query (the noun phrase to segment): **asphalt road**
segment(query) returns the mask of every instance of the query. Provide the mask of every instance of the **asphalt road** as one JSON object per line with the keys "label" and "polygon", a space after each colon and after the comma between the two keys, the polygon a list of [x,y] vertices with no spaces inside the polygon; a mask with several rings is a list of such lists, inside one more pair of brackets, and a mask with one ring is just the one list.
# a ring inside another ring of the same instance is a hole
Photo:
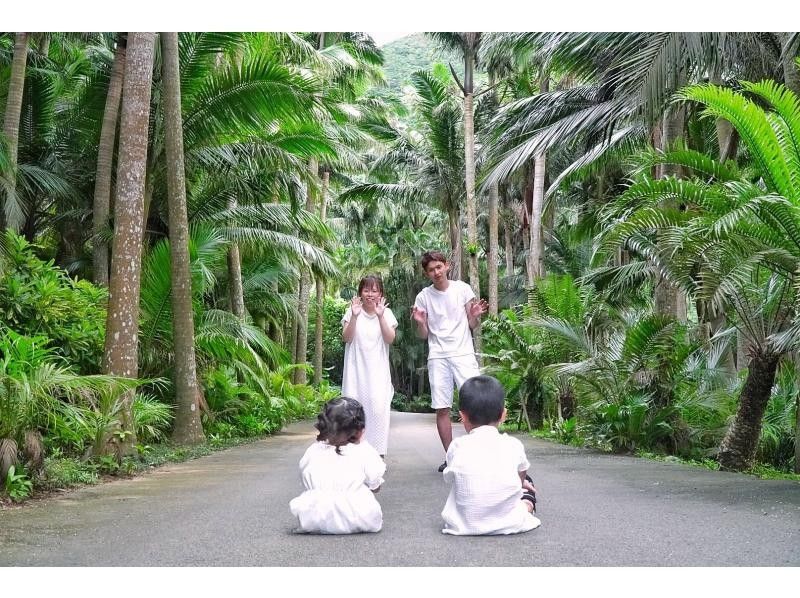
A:
{"label": "asphalt road", "polygon": [[[441,512],[448,490],[436,468],[443,457],[432,415],[393,413],[385,485],[377,496],[384,511],[384,528],[380,533],[351,536],[314,536],[293,533],[294,523],[287,502],[302,491],[296,463],[315,436],[311,422],[298,422],[273,437],[185,463],[165,466],[138,477],[80,489],[23,506],[0,511],[0,565],[41,566],[677,566],[800,566],[800,483],[764,479],[566,447],[523,436],[538,491],[541,527],[525,534],[499,537],[457,537],[441,534]],[[456,434],[464,431],[455,423]]]}

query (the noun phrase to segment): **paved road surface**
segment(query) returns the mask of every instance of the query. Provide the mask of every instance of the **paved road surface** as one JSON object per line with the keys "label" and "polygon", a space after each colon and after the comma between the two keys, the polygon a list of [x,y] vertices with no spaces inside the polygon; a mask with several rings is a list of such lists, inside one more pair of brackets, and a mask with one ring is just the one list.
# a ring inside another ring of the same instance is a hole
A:
{"label": "paved road surface", "polygon": [[165,466],[139,477],[85,488],[17,508],[0,511],[0,565],[83,566],[573,566],[724,566],[800,566],[800,483],[763,479],[566,447],[522,436],[541,498],[539,513],[543,526],[526,534],[504,537],[454,537],[440,533],[440,515],[448,490],[436,468],[443,458],[432,415],[393,413],[386,482],[378,497],[384,512],[384,528],[381,533],[352,536],[311,536],[292,533],[294,523],[287,502],[302,491],[296,463],[316,433],[309,422],[296,423],[271,438],[184,463]]}

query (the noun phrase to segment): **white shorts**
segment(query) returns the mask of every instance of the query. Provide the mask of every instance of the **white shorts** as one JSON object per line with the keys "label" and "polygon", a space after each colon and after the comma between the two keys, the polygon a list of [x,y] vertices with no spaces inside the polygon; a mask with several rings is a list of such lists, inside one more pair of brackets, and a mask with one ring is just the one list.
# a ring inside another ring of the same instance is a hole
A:
{"label": "white shorts", "polygon": [[427,363],[431,393],[431,407],[434,409],[451,408],[453,403],[453,387],[460,389],[464,382],[470,378],[481,374],[474,354],[455,356],[455,357],[429,359]]}

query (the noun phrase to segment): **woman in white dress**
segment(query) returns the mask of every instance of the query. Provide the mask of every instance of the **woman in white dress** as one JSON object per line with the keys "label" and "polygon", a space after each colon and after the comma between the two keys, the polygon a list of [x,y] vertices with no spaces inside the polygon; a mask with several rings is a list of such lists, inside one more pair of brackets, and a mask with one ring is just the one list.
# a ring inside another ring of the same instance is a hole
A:
{"label": "woman in white dress", "polygon": [[382,510],[374,495],[382,484],[386,465],[372,446],[361,441],[364,431],[365,420],[364,411],[360,403],[352,398],[335,398],[324,405],[315,426],[319,431],[316,442],[308,448],[300,461],[300,472],[305,491],[299,496],[290,501],[290,511],[297,518],[300,532],[330,534],[344,534],[381,531],[382,523]]}
{"label": "woman in white dress", "polygon": [[366,417],[365,439],[384,457],[387,452],[391,402],[394,392],[391,380],[389,360],[389,347],[394,341],[398,322],[386,302],[381,279],[376,276],[366,276],[360,281],[357,294],[353,299],[342,320],[345,345],[342,390],[342,395],[356,399],[363,405]]}

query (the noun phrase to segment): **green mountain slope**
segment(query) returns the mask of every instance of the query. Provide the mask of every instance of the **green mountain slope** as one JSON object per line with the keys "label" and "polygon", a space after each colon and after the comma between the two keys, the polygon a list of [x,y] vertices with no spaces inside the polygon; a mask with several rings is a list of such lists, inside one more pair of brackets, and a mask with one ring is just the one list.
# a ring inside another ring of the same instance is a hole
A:
{"label": "green mountain slope", "polygon": [[422,33],[415,33],[384,45],[381,49],[384,55],[384,67],[387,79],[387,92],[396,97],[402,96],[402,87],[410,84],[410,77],[413,72],[429,68],[437,62],[446,62],[451,61],[456,69],[463,68],[454,57],[438,49],[435,42],[427,37]]}

